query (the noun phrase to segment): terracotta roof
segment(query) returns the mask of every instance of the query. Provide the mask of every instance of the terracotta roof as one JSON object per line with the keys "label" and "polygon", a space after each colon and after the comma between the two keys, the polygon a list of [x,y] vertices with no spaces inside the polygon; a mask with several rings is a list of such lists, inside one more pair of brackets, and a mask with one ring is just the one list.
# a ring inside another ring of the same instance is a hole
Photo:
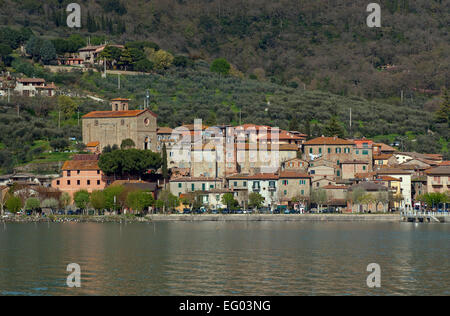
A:
{"label": "terracotta roof", "polygon": [[311,176],[307,174],[303,173],[295,172],[286,171],[284,171],[280,173],[279,178],[311,178]]}
{"label": "terracotta roof", "polygon": [[450,161],[443,161],[443,162],[438,165],[442,166],[450,166]]}
{"label": "terracotta roof", "polygon": [[297,141],[304,140],[304,137],[302,137],[298,136],[286,131],[282,130],[281,129],[279,133],[272,133],[262,134],[258,136],[258,139],[273,139],[271,138],[282,140],[292,140]]}
{"label": "terracotta roof", "polygon": [[86,144],[86,147],[96,147],[100,145],[100,142],[96,141],[92,141],[94,142],[90,142]]}
{"label": "terracotta roof", "polygon": [[114,98],[116,99],[112,99],[112,101],[130,101],[130,99],[124,98]]}
{"label": "terracotta roof", "polygon": [[98,164],[98,160],[71,160],[65,162],[62,168],[62,170],[99,170]]}
{"label": "terracotta roof", "polygon": [[167,127],[159,127],[157,131],[158,134],[172,134],[172,132],[175,131],[171,128]]}
{"label": "terracotta roof", "polygon": [[387,160],[393,156],[393,154],[381,154],[379,155],[374,155],[373,158],[375,160]]}
{"label": "terracotta roof", "polygon": [[97,154],[77,154],[72,157],[72,160],[99,160],[99,155]]}
{"label": "terracotta roof", "polygon": [[18,79],[17,81],[23,83],[45,83],[45,79],[39,78],[20,78],[22,79]]}
{"label": "terracotta roof", "polygon": [[337,137],[326,137],[322,136],[308,141],[304,144],[307,145],[350,145],[354,146],[355,144],[352,142],[347,140],[341,139]]}
{"label": "terracotta roof", "polygon": [[383,143],[374,143],[373,146],[376,146],[381,148],[379,149],[383,152],[384,151],[388,151],[393,152],[397,151],[396,149],[390,146]]}
{"label": "terracotta roof", "polygon": [[439,166],[425,171],[426,174],[429,175],[450,175],[450,165],[442,165],[444,166]]}
{"label": "terracotta roof", "polygon": [[400,179],[389,176],[381,176],[376,179],[374,180],[379,181],[400,181],[401,183],[402,179],[401,181]]}
{"label": "terracotta roof", "polygon": [[157,115],[147,109],[143,110],[138,110],[116,111],[94,111],[87,114],[82,117],[85,118],[109,118],[128,117],[136,117],[148,111],[152,116],[157,117]]}

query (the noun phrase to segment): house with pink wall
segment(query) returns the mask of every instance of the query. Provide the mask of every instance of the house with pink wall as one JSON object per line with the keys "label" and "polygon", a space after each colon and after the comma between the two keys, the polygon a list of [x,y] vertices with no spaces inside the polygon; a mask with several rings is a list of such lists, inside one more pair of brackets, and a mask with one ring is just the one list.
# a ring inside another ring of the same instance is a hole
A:
{"label": "house with pink wall", "polygon": [[98,155],[77,155],[71,160],[65,162],[62,168],[62,176],[52,181],[52,187],[69,194],[73,198],[75,192],[82,190],[86,190],[90,193],[96,190],[103,190],[111,183],[111,179],[104,174],[100,169],[98,165]]}

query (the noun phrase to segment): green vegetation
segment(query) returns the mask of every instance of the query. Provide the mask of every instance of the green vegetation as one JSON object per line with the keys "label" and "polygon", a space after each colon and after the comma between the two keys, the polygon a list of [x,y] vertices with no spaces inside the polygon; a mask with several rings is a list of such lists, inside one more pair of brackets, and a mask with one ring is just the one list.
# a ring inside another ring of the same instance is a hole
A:
{"label": "green vegetation", "polygon": [[132,149],[126,149],[124,150],[115,150],[101,155],[99,162],[100,169],[107,175],[128,176],[140,176],[150,170],[158,170],[163,163],[159,154],[144,150]]}

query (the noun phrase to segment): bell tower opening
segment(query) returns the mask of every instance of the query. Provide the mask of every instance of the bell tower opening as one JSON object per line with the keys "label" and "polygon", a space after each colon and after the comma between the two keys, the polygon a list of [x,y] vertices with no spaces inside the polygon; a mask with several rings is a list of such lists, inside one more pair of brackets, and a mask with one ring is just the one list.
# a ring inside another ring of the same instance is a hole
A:
{"label": "bell tower opening", "polygon": [[115,99],[114,99],[111,101],[112,111],[128,111],[129,109],[129,99],[119,98]]}

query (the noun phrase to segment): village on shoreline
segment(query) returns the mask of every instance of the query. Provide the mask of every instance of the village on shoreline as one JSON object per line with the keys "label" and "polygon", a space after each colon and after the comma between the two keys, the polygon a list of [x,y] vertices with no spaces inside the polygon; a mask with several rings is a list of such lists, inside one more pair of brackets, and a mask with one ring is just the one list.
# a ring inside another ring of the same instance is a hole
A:
{"label": "village on shoreline", "polygon": [[191,125],[184,125],[174,129],[157,126],[157,115],[144,106],[134,110],[129,109],[129,99],[117,98],[111,101],[111,111],[94,111],[82,116],[82,141],[85,145],[84,152],[76,154],[62,165],[60,176],[41,176],[30,174],[0,176],[0,196],[3,218],[39,215],[48,218],[52,216],[91,215],[107,212],[137,216],[138,219],[148,214],[168,214],[234,216],[256,214],[285,216],[309,213],[324,214],[383,214],[420,211],[446,212],[449,203],[450,161],[444,161],[442,155],[398,151],[396,147],[366,139],[344,139],[337,136],[312,138],[299,131],[285,131],[275,127],[250,124],[235,126],[206,126],[198,119]]}

